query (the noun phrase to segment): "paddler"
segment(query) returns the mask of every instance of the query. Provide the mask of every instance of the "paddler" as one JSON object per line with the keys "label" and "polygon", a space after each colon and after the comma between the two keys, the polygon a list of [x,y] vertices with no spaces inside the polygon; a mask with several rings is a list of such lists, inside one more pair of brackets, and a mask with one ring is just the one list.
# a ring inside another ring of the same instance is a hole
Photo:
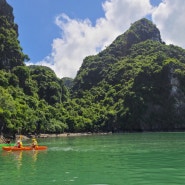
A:
{"label": "paddler", "polygon": [[38,143],[36,139],[34,137],[32,140],[32,148],[36,148],[38,145]]}
{"label": "paddler", "polygon": [[22,141],[20,140],[17,141],[17,146],[18,148],[22,148],[23,146]]}
{"label": "paddler", "polygon": [[20,135],[18,140],[17,141],[17,146],[18,148],[22,148],[23,146],[22,139],[22,135]]}

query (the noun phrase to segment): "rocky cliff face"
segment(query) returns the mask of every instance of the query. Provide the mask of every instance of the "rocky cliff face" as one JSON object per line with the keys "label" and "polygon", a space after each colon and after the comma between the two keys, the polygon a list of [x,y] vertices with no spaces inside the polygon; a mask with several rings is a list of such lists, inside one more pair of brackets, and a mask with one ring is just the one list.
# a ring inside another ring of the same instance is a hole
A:
{"label": "rocky cliff face", "polygon": [[14,68],[15,66],[24,65],[24,63],[22,63],[28,59],[28,56],[24,55],[21,48],[20,43],[18,39],[18,26],[14,22],[13,8],[5,1],[7,0],[0,0],[0,41],[1,45],[0,54],[0,69],[4,69],[9,71],[9,70]]}
{"label": "rocky cliff face", "polygon": [[13,9],[6,1],[7,0],[0,0],[0,16],[6,16],[8,20],[8,21],[13,22],[14,22]]}
{"label": "rocky cliff face", "polygon": [[[5,17],[6,20],[11,24],[12,24],[12,26],[16,32],[18,37],[18,25],[14,23],[14,21],[13,8],[5,1],[7,0],[0,0],[0,17]],[[0,25],[0,26],[4,26],[2,25]]]}
{"label": "rocky cliff face", "polygon": [[185,110],[185,92],[183,91],[183,87],[184,88],[180,82],[180,81],[176,74],[175,76],[175,71],[176,69],[172,66],[170,66],[169,72],[169,76],[168,74],[171,89],[170,90],[170,94],[171,98],[175,99],[174,100],[173,104],[174,112],[178,115],[180,116]]}

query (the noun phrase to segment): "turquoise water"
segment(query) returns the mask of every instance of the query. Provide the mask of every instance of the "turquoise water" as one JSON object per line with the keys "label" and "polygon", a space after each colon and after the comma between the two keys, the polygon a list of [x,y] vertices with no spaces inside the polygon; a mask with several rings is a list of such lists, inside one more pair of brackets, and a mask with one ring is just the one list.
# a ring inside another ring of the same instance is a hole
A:
{"label": "turquoise water", "polygon": [[1,151],[0,160],[0,185],[83,185],[171,185],[185,185],[185,133],[133,133],[131,134],[103,135],[95,136],[70,137],[62,138],[54,138],[40,139],[39,142],[42,145],[46,145],[49,147],[47,151],[37,151],[9,152]]}

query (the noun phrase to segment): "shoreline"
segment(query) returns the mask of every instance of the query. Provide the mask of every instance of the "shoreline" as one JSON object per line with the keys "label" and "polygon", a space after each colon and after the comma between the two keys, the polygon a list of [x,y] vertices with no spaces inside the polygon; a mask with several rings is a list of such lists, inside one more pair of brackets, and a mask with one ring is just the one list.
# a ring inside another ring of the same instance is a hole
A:
{"label": "shoreline", "polygon": [[33,138],[50,138],[65,137],[76,137],[85,136],[100,135],[105,135],[112,134],[112,132],[103,133],[105,132],[98,133],[95,133],[87,132],[85,133],[69,133],[53,134],[43,134],[33,135],[35,134],[25,135],[17,134],[15,140],[18,140],[20,138],[23,140],[27,140]]}
{"label": "shoreline", "polygon": [[[37,134],[33,135],[35,134],[30,134],[26,135],[20,134],[15,135],[15,138],[14,139],[9,137],[6,137],[1,136],[0,139],[0,144],[2,144],[7,143],[4,141],[9,140],[20,140],[18,139],[24,140],[28,140],[34,138],[50,138],[65,137],[76,137],[85,136],[100,135],[105,135],[112,134],[112,132],[103,133],[105,132],[95,133],[88,132],[84,133],[69,133],[53,134],[42,134],[44,133],[40,134],[36,135]],[[3,139],[1,138],[3,137]]]}
{"label": "shoreline", "polygon": [[87,132],[89,133],[69,133],[55,134],[39,134],[38,136],[34,136],[32,137],[43,138],[51,138],[54,137],[52,138],[57,137],[72,137],[81,136],[85,136],[100,135],[105,135],[112,134],[112,132],[106,133],[93,133]]}

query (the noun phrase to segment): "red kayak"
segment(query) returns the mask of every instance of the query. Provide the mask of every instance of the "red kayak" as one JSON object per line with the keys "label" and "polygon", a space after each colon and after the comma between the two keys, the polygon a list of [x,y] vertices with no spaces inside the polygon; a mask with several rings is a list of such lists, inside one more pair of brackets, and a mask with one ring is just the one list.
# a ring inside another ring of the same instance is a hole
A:
{"label": "red kayak", "polygon": [[20,148],[19,148],[16,146],[3,146],[2,149],[6,151],[22,151],[27,150],[25,151],[32,150],[45,150],[49,147],[45,146],[38,146],[34,148],[30,146],[24,146]]}

